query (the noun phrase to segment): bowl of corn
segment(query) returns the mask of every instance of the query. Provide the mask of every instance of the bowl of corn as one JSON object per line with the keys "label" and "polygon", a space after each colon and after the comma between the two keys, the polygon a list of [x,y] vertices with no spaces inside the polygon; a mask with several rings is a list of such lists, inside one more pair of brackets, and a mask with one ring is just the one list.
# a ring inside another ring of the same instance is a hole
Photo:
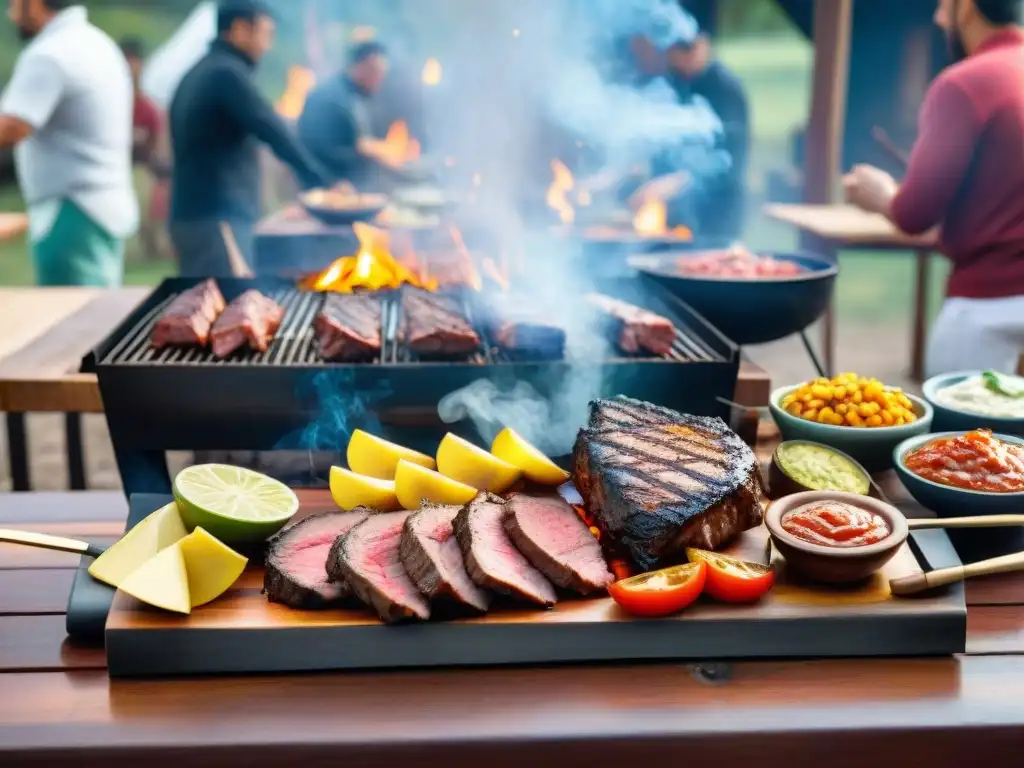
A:
{"label": "bowl of corn", "polygon": [[888,387],[878,380],[845,372],[831,379],[821,378],[795,386],[783,387],[772,393],[769,408],[783,440],[807,440],[817,442],[844,452],[859,462],[871,472],[892,468],[892,450],[903,440],[929,432],[933,416],[933,409],[926,401],[895,388]]}

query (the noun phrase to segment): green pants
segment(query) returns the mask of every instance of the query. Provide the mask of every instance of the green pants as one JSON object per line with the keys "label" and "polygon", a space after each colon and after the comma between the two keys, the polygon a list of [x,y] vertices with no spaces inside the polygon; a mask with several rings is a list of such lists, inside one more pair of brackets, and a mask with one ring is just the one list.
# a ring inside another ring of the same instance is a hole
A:
{"label": "green pants", "polygon": [[124,263],[124,242],[114,237],[95,222],[73,202],[65,199],[48,234],[32,244],[36,283],[42,286],[86,286],[113,287],[122,284]]}

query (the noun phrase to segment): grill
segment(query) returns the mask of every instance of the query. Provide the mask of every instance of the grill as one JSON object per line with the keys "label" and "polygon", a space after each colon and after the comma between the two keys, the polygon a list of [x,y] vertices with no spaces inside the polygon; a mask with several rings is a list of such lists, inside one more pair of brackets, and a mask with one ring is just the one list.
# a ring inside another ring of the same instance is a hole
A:
{"label": "grill", "polygon": [[194,279],[177,278],[164,281],[85,361],[84,368],[97,374],[116,455],[126,492],[165,492],[170,487],[163,453],[170,450],[341,450],[351,429],[366,428],[429,453],[448,428],[470,439],[479,438],[470,424],[443,425],[437,416],[437,405],[446,394],[484,378],[504,388],[523,380],[547,397],[578,375],[600,377],[602,395],[624,394],[701,415],[728,415],[716,398],[731,398],[739,367],[738,349],[687,306],[651,281],[633,279],[594,285],[596,289],[670,317],[678,330],[672,351],[664,357],[610,357],[549,361],[514,359],[493,343],[481,318],[487,297],[468,291],[453,293],[482,339],[480,350],[467,361],[421,360],[397,339],[401,308],[398,291],[382,295],[382,354],[371,363],[328,363],[320,358],[312,326],[324,300],[323,294],[300,292],[289,282],[274,278],[217,280],[228,302],[248,288],[260,290],[286,308],[282,326],[265,353],[241,353],[220,361],[203,349],[151,349],[149,339],[154,323],[175,296],[198,282]]}

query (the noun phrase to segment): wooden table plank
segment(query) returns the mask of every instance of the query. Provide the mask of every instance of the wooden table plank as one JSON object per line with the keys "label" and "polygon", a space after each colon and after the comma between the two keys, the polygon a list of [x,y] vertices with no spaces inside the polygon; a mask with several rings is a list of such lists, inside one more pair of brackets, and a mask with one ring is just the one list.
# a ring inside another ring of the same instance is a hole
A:
{"label": "wooden table plank", "polygon": [[72,315],[89,303],[98,295],[100,289],[90,288],[0,288],[0,356],[1,360],[25,347],[66,318]]}
{"label": "wooden table plank", "polygon": [[72,522],[125,522],[128,512],[128,505],[124,495],[119,491],[92,491],[75,493],[61,492],[0,493],[0,525],[13,528],[25,524]]}
{"label": "wooden table plank", "polygon": [[65,614],[67,609],[68,600],[76,571],[72,569],[0,569],[0,618],[12,615],[22,615]]}
{"label": "wooden table plank", "polygon": [[[102,648],[89,647],[70,643],[66,638],[65,615],[29,615],[25,616],[0,616],[0,673],[15,672],[71,670],[78,669],[106,669],[106,658]],[[7,691],[6,677],[0,674],[0,690]]]}
{"label": "wooden table plank", "polygon": [[967,653],[972,655],[991,654],[1024,654],[1024,610],[1019,606],[972,606],[968,613],[968,628]]}

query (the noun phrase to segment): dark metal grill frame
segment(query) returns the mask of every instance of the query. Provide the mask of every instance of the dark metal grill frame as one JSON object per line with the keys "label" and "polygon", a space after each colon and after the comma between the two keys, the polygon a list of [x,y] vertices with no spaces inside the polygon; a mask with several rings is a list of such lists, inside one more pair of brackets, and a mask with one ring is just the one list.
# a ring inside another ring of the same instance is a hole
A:
{"label": "dark metal grill frame", "polygon": [[[604,395],[625,394],[696,414],[727,417],[727,409],[718,398],[732,398],[739,369],[739,350],[692,310],[648,279],[629,279],[594,285],[595,289],[671,318],[678,331],[673,351],[665,357],[623,357],[569,361],[527,361],[512,359],[497,348],[481,323],[473,323],[482,339],[482,350],[471,359],[460,361],[419,360],[396,341],[398,292],[386,299],[382,319],[385,330],[382,357],[369,363],[331,363],[319,358],[312,325],[324,296],[297,291],[292,283],[276,278],[217,280],[228,302],[251,287],[280,302],[287,312],[281,327],[266,353],[243,352],[222,361],[199,349],[151,350],[148,339],[154,322],[175,295],[193,286],[198,279],[175,278],[164,281],[85,361],[84,370],[96,371],[125,492],[165,492],[170,488],[163,453],[170,450],[266,450],[291,449],[342,450],[344,445],[305,444],[311,426],[327,422],[340,434],[361,426],[430,453],[441,435],[450,429],[471,439],[478,437],[470,424],[441,425],[436,406],[444,396],[479,379],[492,379],[500,388],[525,380],[543,395],[583,372],[600,376]],[[460,294],[472,323],[476,294]]]}

